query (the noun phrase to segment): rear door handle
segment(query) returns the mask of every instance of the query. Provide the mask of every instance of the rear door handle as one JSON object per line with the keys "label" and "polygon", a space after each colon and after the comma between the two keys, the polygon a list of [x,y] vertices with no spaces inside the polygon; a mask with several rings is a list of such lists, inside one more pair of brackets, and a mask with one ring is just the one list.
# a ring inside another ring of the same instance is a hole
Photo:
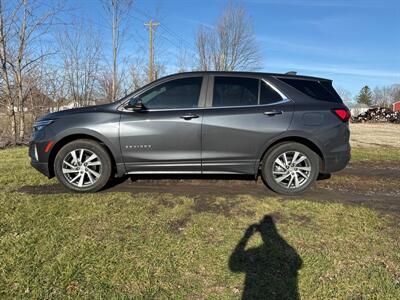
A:
{"label": "rear door handle", "polygon": [[199,115],[193,114],[186,114],[184,115],[179,117],[186,120],[190,120],[194,118],[199,118]]}
{"label": "rear door handle", "polygon": [[270,111],[266,111],[262,114],[269,116],[272,116],[284,114],[282,113],[284,112],[276,110],[272,110]]}

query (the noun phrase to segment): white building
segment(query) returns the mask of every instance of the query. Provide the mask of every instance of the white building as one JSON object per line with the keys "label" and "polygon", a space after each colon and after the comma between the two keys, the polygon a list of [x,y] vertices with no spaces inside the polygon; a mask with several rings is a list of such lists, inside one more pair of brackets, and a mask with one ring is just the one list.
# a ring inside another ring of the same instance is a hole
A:
{"label": "white building", "polygon": [[351,115],[355,117],[367,111],[371,108],[367,105],[363,103],[355,103],[357,104],[349,105],[348,108],[350,109]]}

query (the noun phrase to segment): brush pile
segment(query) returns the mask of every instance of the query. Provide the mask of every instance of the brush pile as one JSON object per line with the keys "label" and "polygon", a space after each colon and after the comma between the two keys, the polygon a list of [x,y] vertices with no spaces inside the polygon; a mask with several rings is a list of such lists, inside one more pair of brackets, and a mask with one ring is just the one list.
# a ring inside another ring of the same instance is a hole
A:
{"label": "brush pile", "polygon": [[400,124],[400,111],[398,111],[394,112],[394,111],[388,108],[384,108],[376,107],[378,108],[373,108],[369,109],[365,112],[362,113],[357,116],[352,116],[350,120],[354,123],[360,123],[369,122],[373,123],[384,122],[388,122],[393,123]]}

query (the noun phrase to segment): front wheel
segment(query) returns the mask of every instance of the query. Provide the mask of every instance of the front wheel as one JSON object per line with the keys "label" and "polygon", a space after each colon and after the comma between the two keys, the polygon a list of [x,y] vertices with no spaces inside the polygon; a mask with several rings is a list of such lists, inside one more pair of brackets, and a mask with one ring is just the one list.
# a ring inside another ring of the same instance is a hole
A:
{"label": "front wheel", "polygon": [[262,164],[262,178],[265,184],[274,191],[280,194],[291,195],[300,193],[306,190],[316,179],[319,173],[319,158],[317,154],[305,145],[293,142],[287,142],[275,146],[267,152]]}
{"label": "front wheel", "polygon": [[96,192],[105,186],[110,178],[112,169],[110,157],[105,149],[95,141],[82,139],[71,142],[62,147],[56,156],[54,169],[57,179],[66,187],[71,190],[78,192]]}

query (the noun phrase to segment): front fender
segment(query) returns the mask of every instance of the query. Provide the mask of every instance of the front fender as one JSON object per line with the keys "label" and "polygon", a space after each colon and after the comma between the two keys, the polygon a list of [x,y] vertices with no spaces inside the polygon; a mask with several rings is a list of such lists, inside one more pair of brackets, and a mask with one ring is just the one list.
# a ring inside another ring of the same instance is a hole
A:
{"label": "front fender", "polygon": [[121,151],[119,143],[119,138],[118,134],[119,130],[118,128],[115,132],[107,132],[112,135],[109,137],[105,136],[105,135],[93,130],[85,128],[72,128],[64,131],[56,136],[55,142],[53,147],[56,147],[59,142],[63,143],[62,140],[69,139],[74,136],[83,138],[87,137],[88,138],[93,138],[100,141],[102,143],[109,149],[116,163],[123,163],[122,158]]}

